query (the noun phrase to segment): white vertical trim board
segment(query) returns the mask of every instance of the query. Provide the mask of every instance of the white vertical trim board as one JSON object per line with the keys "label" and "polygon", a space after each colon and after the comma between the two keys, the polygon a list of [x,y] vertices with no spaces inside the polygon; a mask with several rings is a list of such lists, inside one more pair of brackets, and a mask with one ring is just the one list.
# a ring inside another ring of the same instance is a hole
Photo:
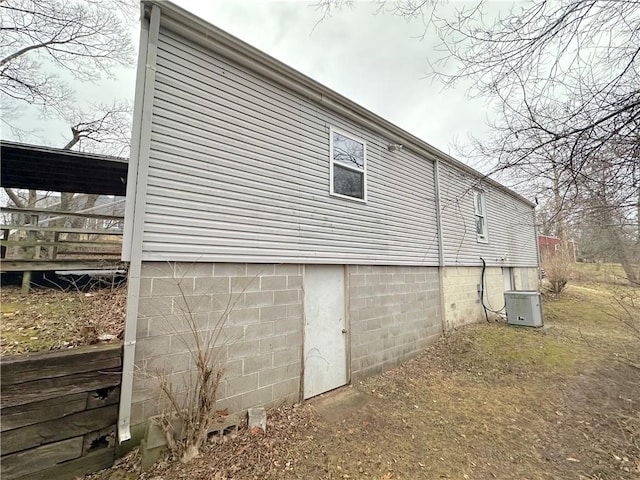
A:
{"label": "white vertical trim board", "polygon": [[[134,105],[130,154],[128,166],[126,191],[124,227],[122,249],[122,261],[131,261],[131,245],[133,234],[133,227],[137,182],[137,167],[139,158],[140,138],[140,134],[142,127],[142,102],[136,101]],[[147,53],[149,34],[149,24],[143,20],[141,22],[135,91],[135,99],[142,99],[144,95],[144,88],[146,80],[146,71]],[[141,19],[144,19],[144,5],[141,5]]]}

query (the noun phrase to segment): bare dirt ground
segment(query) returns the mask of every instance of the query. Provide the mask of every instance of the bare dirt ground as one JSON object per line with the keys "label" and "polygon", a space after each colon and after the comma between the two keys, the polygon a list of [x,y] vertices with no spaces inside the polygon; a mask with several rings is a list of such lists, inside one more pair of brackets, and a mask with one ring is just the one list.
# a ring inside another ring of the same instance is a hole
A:
{"label": "bare dirt ground", "polygon": [[2,287],[1,296],[1,305],[2,325],[0,331],[0,351],[2,355],[13,355],[74,347],[84,345],[116,341],[123,330],[126,306],[126,286],[96,289],[86,292],[35,288],[27,295],[22,294],[19,287]]}
{"label": "bare dirt ground", "polygon": [[640,336],[622,321],[615,297],[638,298],[638,290],[594,284],[582,284],[571,287],[565,296],[545,299],[545,320],[551,328],[540,330],[512,327],[499,323],[474,325],[455,331],[419,356],[396,369],[348,387],[365,399],[360,408],[338,411],[329,419],[319,414],[321,399],[270,411],[266,433],[241,430],[238,436],[208,447],[201,457],[185,465],[165,459],[150,471],[141,473],[135,450],[114,468],[86,478],[105,480],[137,478],[159,480],[192,479],[515,479],[638,480],[640,476]]}

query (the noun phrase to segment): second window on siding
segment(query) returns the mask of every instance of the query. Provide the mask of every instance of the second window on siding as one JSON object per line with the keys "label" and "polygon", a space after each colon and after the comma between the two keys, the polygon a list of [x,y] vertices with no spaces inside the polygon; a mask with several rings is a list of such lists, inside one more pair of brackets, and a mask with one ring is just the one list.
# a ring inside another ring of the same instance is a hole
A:
{"label": "second window on siding", "polygon": [[486,209],[484,192],[480,191],[473,191],[476,228],[477,241],[479,242],[488,243],[486,215]]}
{"label": "second window on siding", "polygon": [[366,201],[366,146],[365,142],[355,137],[331,128],[330,133],[331,179],[331,188],[330,193],[334,195],[362,201]]}

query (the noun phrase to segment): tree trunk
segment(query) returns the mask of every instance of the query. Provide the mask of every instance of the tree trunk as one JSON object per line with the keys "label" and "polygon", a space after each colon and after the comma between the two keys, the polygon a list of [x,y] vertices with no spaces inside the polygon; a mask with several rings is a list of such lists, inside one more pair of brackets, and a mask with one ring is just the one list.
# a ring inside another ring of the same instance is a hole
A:
{"label": "tree trunk", "polygon": [[[96,205],[97,200],[99,196],[98,194],[87,194],[85,198],[86,198],[84,203],[82,206],[78,205],[77,211],[83,211],[92,208]],[[71,224],[73,228],[82,228],[86,227],[87,219],[77,217],[72,220]]]}
{"label": "tree trunk", "polygon": [[616,247],[618,259],[623,268],[629,283],[634,286],[640,286],[640,282],[639,269],[638,265],[634,265],[623,242],[618,233],[614,231],[612,234],[614,238],[614,243]]}
{"label": "tree trunk", "polygon": [[566,222],[565,211],[565,205],[563,205],[563,200],[560,189],[560,174],[556,166],[555,161],[552,161],[553,176],[552,189],[556,219],[556,234],[560,240],[560,253],[564,259],[570,258],[569,241]]}
{"label": "tree trunk", "polygon": [[4,189],[7,194],[16,207],[21,208],[25,208],[25,204],[24,203],[19,197],[11,188],[7,188],[5,187]]}
{"label": "tree trunk", "polygon": [[640,182],[638,172],[639,167],[640,169],[640,159],[639,157],[636,164],[634,167],[634,181],[637,186],[637,190],[636,195],[637,193],[636,214],[636,245],[640,248]]}

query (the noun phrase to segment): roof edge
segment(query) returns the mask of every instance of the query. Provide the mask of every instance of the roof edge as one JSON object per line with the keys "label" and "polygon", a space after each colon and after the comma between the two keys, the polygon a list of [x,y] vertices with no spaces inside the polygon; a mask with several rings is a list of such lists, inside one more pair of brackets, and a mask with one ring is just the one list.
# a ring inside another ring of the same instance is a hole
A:
{"label": "roof edge", "polygon": [[105,161],[112,161],[122,163],[128,163],[130,159],[123,157],[119,157],[95,153],[90,153],[56,147],[23,143],[4,140],[0,139],[0,147],[4,147],[16,149],[32,152],[49,153],[65,155],[71,157],[79,157],[93,159],[97,159]]}

